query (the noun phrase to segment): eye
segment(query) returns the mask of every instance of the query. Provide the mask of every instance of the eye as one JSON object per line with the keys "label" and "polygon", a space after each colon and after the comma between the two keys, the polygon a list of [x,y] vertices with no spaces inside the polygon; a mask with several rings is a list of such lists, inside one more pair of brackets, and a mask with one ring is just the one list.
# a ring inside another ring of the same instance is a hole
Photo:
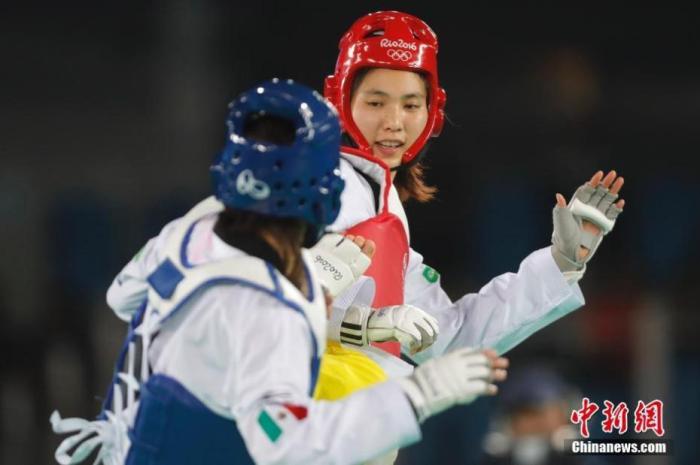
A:
{"label": "eye", "polygon": [[406,103],[404,106],[404,108],[408,110],[413,111],[420,109],[422,106],[421,104],[417,103]]}
{"label": "eye", "polygon": [[378,108],[382,106],[383,104],[383,102],[379,101],[367,101],[366,103],[368,106]]}

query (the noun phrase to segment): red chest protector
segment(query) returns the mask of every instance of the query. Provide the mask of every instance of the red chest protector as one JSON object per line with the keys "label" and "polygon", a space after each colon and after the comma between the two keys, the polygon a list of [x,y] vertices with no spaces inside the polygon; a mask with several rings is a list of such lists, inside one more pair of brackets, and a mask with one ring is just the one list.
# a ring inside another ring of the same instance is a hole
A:
{"label": "red chest protector", "polygon": [[[372,305],[375,309],[387,306],[404,304],[404,296],[405,275],[408,263],[409,242],[403,223],[398,216],[388,211],[388,188],[384,187],[383,198],[383,209],[377,216],[368,219],[348,229],[345,233],[363,236],[376,242],[376,251],[371,264],[365,274],[373,278],[376,285],[376,292]],[[400,344],[396,342],[372,343],[378,347],[396,356],[400,356]],[[391,180],[387,169],[387,182],[385,186],[390,186]]]}

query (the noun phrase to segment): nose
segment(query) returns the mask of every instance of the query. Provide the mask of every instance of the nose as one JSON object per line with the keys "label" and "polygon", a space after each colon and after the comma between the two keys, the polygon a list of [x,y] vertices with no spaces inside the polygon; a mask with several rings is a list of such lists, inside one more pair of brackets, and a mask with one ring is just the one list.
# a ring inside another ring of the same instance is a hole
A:
{"label": "nose", "polygon": [[398,105],[387,105],[384,112],[383,116],[382,125],[382,129],[391,132],[399,132],[403,130],[403,127],[401,113],[401,107]]}

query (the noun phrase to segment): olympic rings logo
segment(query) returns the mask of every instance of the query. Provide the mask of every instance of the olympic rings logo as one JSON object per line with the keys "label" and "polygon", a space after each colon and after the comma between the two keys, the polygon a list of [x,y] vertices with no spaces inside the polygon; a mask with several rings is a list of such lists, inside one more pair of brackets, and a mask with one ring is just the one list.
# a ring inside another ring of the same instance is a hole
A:
{"label": "olympic rings logo", "polygon": [[389,49],[386,54],[392,59],[396,61],[405,61],[403,62],[409,61],[412,57],[412,53],[408,51],[404,50]]}
{"label": "olympic rings logo", "polygon": [[239,193],[243,195],[248,195],[254,199],[258,200],[262,200],[268,197],[270,193],[270,187],[264,182],[255,178],[252,171],[250,169],[246,169],[239,174],[236,180],[236,188]]}

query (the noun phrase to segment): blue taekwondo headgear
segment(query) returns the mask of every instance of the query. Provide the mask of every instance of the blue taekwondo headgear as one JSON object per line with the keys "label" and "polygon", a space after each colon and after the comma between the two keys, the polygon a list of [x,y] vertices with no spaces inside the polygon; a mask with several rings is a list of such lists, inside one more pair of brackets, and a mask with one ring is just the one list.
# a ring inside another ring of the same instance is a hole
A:
{"label": "blue taekwondo headgear", "polygon": [[[227,207],[249,211],[276,217],[302,218],[318,231],[335,220],[340,210],[340,196],[344,186],[339,170],[340,124],[335,110],[320,94],[291,80],[271,79],[239,95],[229,106],[227,143],[211,168],[215,196]],[[287,120],[294,125],[295,136],[290,145],[278,145],[266,142],[246,139],[243,134],[245,124],[252,117],[265,115],[273,116]]]}

